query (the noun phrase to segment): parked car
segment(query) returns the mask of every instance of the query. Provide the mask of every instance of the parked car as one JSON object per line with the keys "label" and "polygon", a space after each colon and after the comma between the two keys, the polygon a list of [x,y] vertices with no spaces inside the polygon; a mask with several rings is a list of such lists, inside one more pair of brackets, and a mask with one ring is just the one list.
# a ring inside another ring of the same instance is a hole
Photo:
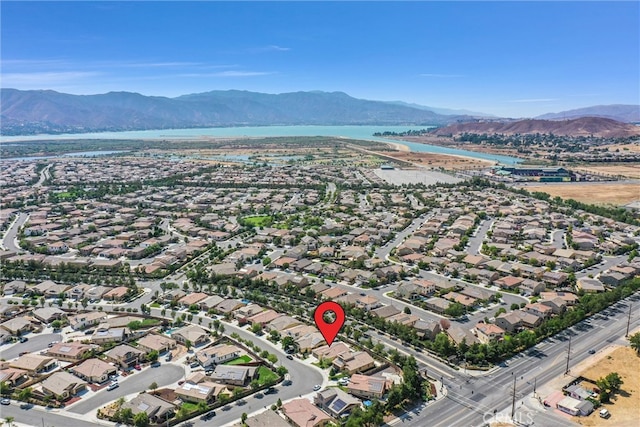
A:
{"label": "parked car", "polygon": [[119,383],[117,382],[113,382],[107,387],[107,391],[109,391],[114,390],[114,389],[119,387]]}
{"label": "parked car", "polygon": [[216,414],[215,411],[212,411],[205,414],[201,417],[201,420],[206,421],[210,420],[211,418],[215,417]]}
{"label": "parked car", "polygon": [[28,340],[28,338],[23,336],[19,337],[19,342],[22,343],[27,342]]}
{"label": "parked car", "polygon": [[161,363],[159,361],[155,361],[149,365],[153,368],[156,368],[161,366]]}
{"label": "parked car", "polygon": [[587,352],[590,354],[594,354],[597,352],[593,349],[592,349]]}
{"label": "parked car", "polygon": [[266,394],[272,394],[276,392],[276,389],[274,387],[270,387],[263,393]]}
{"label": "parked car", "polygon": [[86,335],[91,335],[96,331],[93,329],[88,329],[90,330],[87,330],[83,333]]}
{"label": "parked car", "polygon": [[10,405],[10,399],[8,398],[4,398],[0,400],[0,404],[5,405]]}
{"label": "parked car", "polygon": [[172,354],[170,353],[166,355],[165,360],[166,361],[168,362],[172,360]]}
{"label": "parked car", "polygon": [[293,360],[293,356],[289,354],[285,357],[288,358],[286,359]]}
{"label": "parked car", "polygon": [[28,403],[23,403],[20,405],[20,409],[26,410],[30,409],[35,405]]}
{"label": "parked car", "polygon": [[611,414],[610,413],[607,409],[601,409],[599,412],[599,416],[602,418],[609,418]]}
{"label": "parked car", "polygon": [[137,365],[134,365],[134,369],[139,371],[141,370],[141,366],[139,364],[135,364]]}
{"label": "parked car", "polygon": [[319,391],[321,389],[321,385],[314,385],[313,390],[315,391]]}

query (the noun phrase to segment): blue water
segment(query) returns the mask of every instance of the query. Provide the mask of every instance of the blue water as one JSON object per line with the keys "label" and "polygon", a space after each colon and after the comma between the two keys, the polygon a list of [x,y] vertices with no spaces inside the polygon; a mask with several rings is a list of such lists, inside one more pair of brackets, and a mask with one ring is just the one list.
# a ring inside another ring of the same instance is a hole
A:
{"label": "blue water", "polygon": [[54,159],[66,157],[93,157],[104,156],[128,152],[123,150],[107,150],[103,151],[92,151],[76,152],[57,155],[45,156],[37,156],[15,157],[4,159],[7,160],[13,160],[11,161],[20,160],[48,159]]}
{"label": "blue water", "polygon": [[203,128],[197,129],[178,129],[114,132],[71,134],[23,136],[14,136],[0,137],[0,142],[47,140],[100,139],[197,139],[201,137],[263,137],[286,136],[327,136],[383,142],[397,142],[407,146],[414,152],[459,155],[497,162],[504,164],[519,164],[522,160],[514,157],[498,155],[403,141],[398,139],[377,137],[373,137],[373,133],[386,131],[399,132],[429,128],[431,126],[263,126],[258,127]]}

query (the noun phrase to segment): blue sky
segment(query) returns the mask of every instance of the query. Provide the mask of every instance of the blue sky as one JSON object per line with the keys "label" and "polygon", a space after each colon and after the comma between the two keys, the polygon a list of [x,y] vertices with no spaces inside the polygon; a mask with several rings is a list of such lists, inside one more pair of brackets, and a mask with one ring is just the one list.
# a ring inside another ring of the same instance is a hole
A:
{"label": "blue sky", "polygon": [[1,86],[22,89],[50,89],[77,94],[92,94],[113,91],[133,91],[147,95],[170,96],[214,90],[235,89],[275,93],[312,90],[342,91],[359,98],[379,100],[399,100],[438,107],[471,109],[503,116],[522,117],[598,104],[640,104],[640,2],[358,2],[174,2],[1,2]]}

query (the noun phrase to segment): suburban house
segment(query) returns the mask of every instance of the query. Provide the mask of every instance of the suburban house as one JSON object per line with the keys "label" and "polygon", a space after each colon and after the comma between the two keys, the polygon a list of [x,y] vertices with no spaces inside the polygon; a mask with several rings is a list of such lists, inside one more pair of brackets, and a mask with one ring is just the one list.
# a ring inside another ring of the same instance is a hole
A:
{"label": "suburban house", "polygon": [[62,342],[60,343],[56,343],[46,351],[46,355],[68,362],[77,362],[90,355],[91,355],[94,346],[77,342],[72,342],[66,343]]}
{"label": "suburban house", "polygon": [[340,371],[343,371],[352,374],[358,372],[360,373],[369,370],[375,366],[374,359],[366,352],[361,351],[357,352],[342,353],[335,358],[332,363],[333,367]]}
{"label": "suburban house", "polygon": [[127,408],[132,410],[134,416],[141,412],[145,412],[152,423],[160,423],[172,417],[175,411],[175,405],[148,393],[143,392],[134,397],[132,400],[123,404],[122,407]]}
{"label": "suburban house", "polygon": [[76,395],[80,392],[86,390],[86,383],[75,376],[63,371],[61,372],[56,372],[44,380],[41,384],[42,390],[45,395],[51,395],[60,400],[66,400]]}
{"label": "suburban house", "polygon": [[146,352],[147,354],[152,351],[157,351],[160,355],[176,347],[176,340],[163,335],[155,334],[151,333],[143,337],[138,340],[138,348]]}
{"label": "suburban house", "polygon": [[234,366],[224,365],[217,365],[211,377],[213,380],[229,385],[244,386],[250,382],[254,377],[257,371],[257,367]]}
{"label": "suburban house", "polygon": [[365,398],[376,398],[380,399],[392,386],[393,382],[383,377],[377,377],[358,374],[353,374],[350,378],[349,384],[347,386],[348,392],[355,396]]}
{"label": "suburban house", "polygon": [[197,383],[187,381],[175,389],[175,392],[183,401],[197,403],[201,402],[210,403],[215,400],[217,395],[227,387],[208,381]]}
{"label": "suburban house", "polygon": [[33,311],[33,316],[37,319],[44,323],[48,324],[55,320],[59,320],[67,317],[67,313],[62,310],[58,308],[54,307],[44,307],[42,308],[38,308]]}
{"label": "suburban house", "polygon": [[249,427],[291,427],[291,425],[274,411],[268,408],[267,410],[255,415],[251,416],[245,420],[245,424]]}
{"label": "suburban house", "polygon": [[337,419],[348,416],[353,409],[360,406],[361,401],[338,388],[331,387],[318,392],[314,397],[314,404],[323,410],[331,416]]}
{"label": "suburban house", "polygon": [[218,344],[218,345],[200,350],[195,356],[202,367],[207,368],[211,366],[216,365],[238,358],[241,352],[241,349],[234,345],[224,344]]}
{"label": "suburban house", "polygon": [[143,357],[145,353],[138,349],[130,346],[126,344],[121,344],[111,349],[104,353],[107,359],[115,363],[125,370],[139,363],[141,357]]}
{"label": "suburban house", "polygon": [[505,332],[503,329],[496,325],[488,323],[478,323],[475,328],[476,335],[480,343],[487,344],[492,341],[497,341],[503,338]]}
{"label": "suburban house", "polygon": [[58,364],[56,359],[42,355],[29,353],[18,357],[19,358],[9,363],[10,368],[20,369],[25,371],[32,375],[38,375],[46,373],[56,368]]}
{"label": "suburban house", "polygon": [[0,324],[0,327],[8,332],[13,335],[18,336],[29,332],[33,329],[33,325],[30,321],[23,317],[15,317]]}
{"label": "suburban house", "polygon": [[115,366],[100,359],[94,358],[86,360],[80,364],[73,368],[73,373],[79,377],[91,383],[102,383],[108,380],[110,376],[116,374],[117,370]]}
{"label": "suburban house", "polygon": [[582,290],[586,293],[595,293],[604,292],[605,290],[603,283],[596,279],[586,278],[579,278],[576,283],[576,289]]}
{"label": "suburban house", "polygon": [[298,427],[323,427],[334,421],[330,416],[325,413],[305,398],[298,398],[290,401],[282,405],[282,411],[289,422]]}
{"label": "suburban house", "polygon": [[83,313],[73,316],[69,317],[69,323],[73,330],[81,330],[91,326],[97,325],[106,319],[107,317],[106,313],[101,312],[97,311]]}
{"label": "suburban house", "polygon": [[181,344],[186,345],[188,341],[195,346],[199,346],[204,344],[209,341],[209,334],[203,329],[195,325],[190,325],[173,332],[171,335],[171,337]]}

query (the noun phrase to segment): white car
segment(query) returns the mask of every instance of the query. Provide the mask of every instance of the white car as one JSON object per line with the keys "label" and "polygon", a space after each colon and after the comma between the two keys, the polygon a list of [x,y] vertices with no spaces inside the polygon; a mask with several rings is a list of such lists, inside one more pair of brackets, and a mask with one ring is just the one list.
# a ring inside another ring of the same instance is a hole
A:
{"label": "white car", "polygon": [[113,382],[107,387],[107,391],[109,391],[114,390],[114,389],[119,387],[119,383],[117,382]]}
{"label": "white car", "polygon": [[321,389],[321,385],[314,385],[313,390],[315,391],[319,391]]}

